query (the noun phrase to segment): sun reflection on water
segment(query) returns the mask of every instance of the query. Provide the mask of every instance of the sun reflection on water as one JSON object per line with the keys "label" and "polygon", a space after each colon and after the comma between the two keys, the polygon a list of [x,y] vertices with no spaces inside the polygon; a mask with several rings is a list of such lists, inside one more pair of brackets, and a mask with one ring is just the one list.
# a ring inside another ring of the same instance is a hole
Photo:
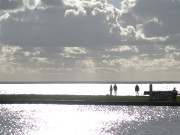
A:
{"label": "sun reflection on water", "polygon": [[0,116],[1,120],[0,125],[0,134],[35,135],[60,135],[58,134],[67,135],[131,135],[129,134],[137,135],[141,134],[145,135],[152,134],[158,134],[179,133],[180,129],[175,126],[180,124],[180,122],[176,119],[180,117],[180,108],[162,107],[151,107],[145,106],[141,107],[135,106],[109,106],[81,105],[32,105],[25,104],[23,105],[18,105],[1,105],[0,112],[1,112]]}

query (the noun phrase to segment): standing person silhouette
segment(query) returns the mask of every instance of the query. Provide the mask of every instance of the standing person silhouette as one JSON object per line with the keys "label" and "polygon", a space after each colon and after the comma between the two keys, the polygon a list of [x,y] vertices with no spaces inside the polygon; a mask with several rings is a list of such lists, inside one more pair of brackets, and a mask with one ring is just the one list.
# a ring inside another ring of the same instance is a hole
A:
{"label": "standing person silhouette", "polygon": [[176,98],[178,93],[175,87],[171,92],[172,93],[172,97],[173,103],[176,103],[177,102],[177,98]]}
{"label": "standing person silhouette", "polygon": [[112,89],[113,91],[112,85],[110,85],[110,96],[112,96]]}
{"label": "standing person silhouette", "polygon": [[140,90],[138,85],[136,85],[135,88],[136,96],[139,96],[139,90]]}
{"label": "standing person silhouette", "polygon": [[116,83],[113,88],[114,88],[114,93],[116,97],[117,95],[117,89],[118,89],[116,85]]}

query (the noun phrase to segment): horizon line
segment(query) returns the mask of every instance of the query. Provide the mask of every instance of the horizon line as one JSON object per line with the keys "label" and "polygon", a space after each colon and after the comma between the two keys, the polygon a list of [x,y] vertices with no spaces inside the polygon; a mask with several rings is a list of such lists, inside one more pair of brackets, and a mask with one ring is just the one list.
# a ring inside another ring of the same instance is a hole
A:
{"label": "horizon line", "polygon": [[180,83],[180,81],[0,81],[0,84],[56,84],[54,83],[64,84],[79,83],[77,84],[81,83],[85,84],[86,83],[91,84],[89,83],[96,84],[103,84],[101,83],[105,84],[109,83],[110,84],[124,84],[122,83],[137,84],[135,83],[139,84],[143,83],[144,84],[151,84],[166,83]]}

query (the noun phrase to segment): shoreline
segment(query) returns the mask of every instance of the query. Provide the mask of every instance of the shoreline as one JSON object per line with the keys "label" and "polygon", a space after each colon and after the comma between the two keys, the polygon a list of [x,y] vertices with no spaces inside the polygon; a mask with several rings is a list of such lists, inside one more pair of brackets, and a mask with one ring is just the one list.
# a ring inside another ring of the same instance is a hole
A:
{"label": "shoreline", "polygon": [[55,100],[57,101],[53,100],[23,100],[25,101],[19,100],[4,100],[6,101],[1,100],[0,103],[1,104],[55,104],[64,105],[62,104],[67,105],[107,105],[124,106],[180,106],[180,105],[179,101],[178,103],[166,102],[118,102],[102,101],[82,101],[78,100],[74,101],[68,100]]}

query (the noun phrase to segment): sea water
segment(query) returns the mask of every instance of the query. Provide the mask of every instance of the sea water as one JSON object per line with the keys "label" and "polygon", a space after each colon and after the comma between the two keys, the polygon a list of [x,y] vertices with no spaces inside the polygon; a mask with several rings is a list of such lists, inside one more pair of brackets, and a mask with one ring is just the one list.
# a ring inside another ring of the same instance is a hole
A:
{"label": "sea water", "polygon": [[[111,83],[65,83],[53,83],[41,84],[33,83],[21,84],[17,83],[19,84],[0,84],[0,94],[48,94],[53,95],[51,94],[62,95],[62,94],[69,95],[107,95],[110,93],[109,91]],[[125,96],[128,95],[132,96],[136,95],[135,90],[135,85],[137,84],[123,83],[119,83],[117,84],[116,84],[118,88],[117,93],[117,95]],[[178,92],[180,92],[180,83],[155,83],[157,84],[153,84],[153,90],[160,90],[171,91],[175,86]],[[149,84],[147,83],[140,83],[142,84],[138,84],[140,88],[139,95],[143,95],[144,91],[148,91],[149,89]]]}
{"label": "sea water", "polygon": [[58,105],[24,104],[17,105],[17,104],[9,105],[11,104],[4,104],[0,106],[0,134],[5,135],[171,135],[179,135],[180,131],[179,124],[180,126],[180,107],[172,107],[160,106],[156,107],[148,106],[118,106],[96,105]]}
{"label": "sea water", "polygon": [[[168,135],[170,134],[175,135],[179,135],[180,131],[179,124],[180,126],[180,107],[176,107],[160,106],[156,107],[148,106],[122,106],[90,105],[75,105],[33,104],[0,104],[0,134],[5,135],[157,135]],[[74,84],[58,83],[54,84],[0,84],[0,94],[59,94],[82,95],[105,95],[109,94],[110,83],[96,84],[90,84],[72,83]],[[117,84],[118,88],[118,95],[135,95],[135,91],[134,88],[136,84]],[[172,90],[175,86],[178,91],[180,91],[180,83],[166,84],[162,84],[153,84],[153,90]],[[140,87],[140,95],[143,95],[144,91],[149,90],[149,84],[138,84]]]}

